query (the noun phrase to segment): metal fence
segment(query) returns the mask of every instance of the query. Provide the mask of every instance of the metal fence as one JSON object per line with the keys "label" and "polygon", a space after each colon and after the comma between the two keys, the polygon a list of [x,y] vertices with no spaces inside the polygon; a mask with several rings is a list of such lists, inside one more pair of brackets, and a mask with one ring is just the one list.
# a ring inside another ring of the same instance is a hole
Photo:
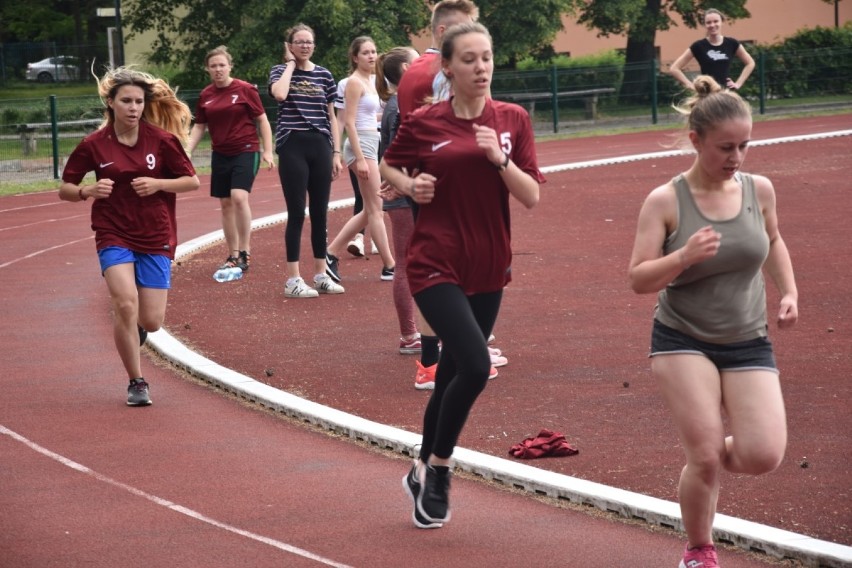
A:
{"label": "metal fence", "polygon": [[[671,106],[686,93],[670,76],[661,72],[656,60],[637,65],[578,68],[550,68],[532,71],[495,73],[491,91],[495,99],[513,101],[525,106],[531,114],[537,132],[543,133],[618,125],[645,126],[678,119]],[[52,96],[30,99],[0,100],[0,182],[46,181],[59,178],[67,156],[85,135],[95,129],[102,121],[104,107],[98,96],[62,97]],[[817,50],[792,53],[760,52],[755,55],[758,65],[742,92],[759,114],[785,112],[823,105],[852,107],[852,50]],[[266,93],[265,84],[259,84],[259,92],[270,119],[274,123],[277,103]],[[199,91],[179,90],[178,95],[194,110]]]}

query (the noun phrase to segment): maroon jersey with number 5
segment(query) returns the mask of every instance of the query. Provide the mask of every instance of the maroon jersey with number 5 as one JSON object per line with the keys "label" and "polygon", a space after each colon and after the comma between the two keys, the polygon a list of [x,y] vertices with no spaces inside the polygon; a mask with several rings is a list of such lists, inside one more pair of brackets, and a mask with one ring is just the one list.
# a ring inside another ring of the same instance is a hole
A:
{"label": "maroon jersey with number 5", "polygon": [[119,143],[111,126],[103,128],[86,137],[71,154],[62,175],[63,182],[79,184],[88,172],[94,171],[97,179],[110,178],[114,183],[110,197],[93,201],[91,217],[97,250],[112,246],[119,246],[141,253],[165,255],[173,259],[177,242],[175,211],[176,197],[174,193],[160,191],[150,196],[139,197],[130,184],[134,178],[141,177],[168,179],[195,175],[195,170],[176,136],[144,121],[140,121],[137,143],[131,147]]}
{"label": "maroon jersey with number 5", "polygon": [[469,120],[456,117],[449,100],[420,108],[403,120],[400,129],[383,158],[390,166],[428,173],[437,178],[433,202],[420,207],[407,258],[409,283],[413,294],[438,283],[457,283],[467,295],[501,290],[511,279],[511,260],[509,192],[496,167],[476,144],[473,124],[491,127],[495,130],[503,150],[517,166],[541,183],[545,181],[538,168],[534,145],[534,136],[528,113],[520,106],[488,99],[481,117]]}

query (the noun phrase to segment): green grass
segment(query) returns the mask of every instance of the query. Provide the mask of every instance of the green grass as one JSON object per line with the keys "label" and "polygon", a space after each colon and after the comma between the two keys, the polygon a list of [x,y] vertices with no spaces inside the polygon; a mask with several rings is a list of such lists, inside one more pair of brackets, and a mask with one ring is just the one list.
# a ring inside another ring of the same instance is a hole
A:
{"label": "green grass", "polygon": [[47,97],[50,95],[56,95],[59,97],[67,97],[88,96],[97,95],[97,86],[93,78],[90,82],[75,82],[71,83],[61,82],[44,84],[44,83],[21,81],[10,81],[0,88],[0,100],[11,99],[38,98]]}

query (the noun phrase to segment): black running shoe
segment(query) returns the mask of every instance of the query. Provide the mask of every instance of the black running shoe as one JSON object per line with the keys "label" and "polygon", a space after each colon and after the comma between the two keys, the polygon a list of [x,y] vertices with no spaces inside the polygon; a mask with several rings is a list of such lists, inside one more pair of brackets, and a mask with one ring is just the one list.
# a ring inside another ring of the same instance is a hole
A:
{"label": "black running shoe", "polygon": [[388,268],[383,266],[380,276],[381,281],[391,281],[394,279],[395,267]]}
{"label": "black running shoe", "polygon": [[240,268],[242,271],[244,273],[248,271],[250,267],[251,258],[251,254],[246,251],[240,251],[237,258],[237,262],[236,266]]}
{"label": "black running shoe", "polygon": [[237,267],[238,266],[239,258],[233,256],[229,256],[219,268],[218,270],[224,270]]}
{"label": "black running shoe", "polygon": [[139,336],[139,343],[140,347],[144,345],[147,339],[148,332],[143,328],[137,324]]}
{"label": "black running shoe", "polygon": [[403,487],[408,495],[412,500],[413,504],[413,510],[412,519],[416,527],[424,529],[441,528],[444,524],[429,521],[418,511],[417,504],[417,500],[421,490],[421,484],[417,478],[416,469],[416,462],[409,472],[403,478],[402,483]]}
{"label": "black running shoe", "polygon": [[419,513],[427,520],[434,523],[447,523],[450,519],[450,513],[448,499],[451,475],[449,467],[426,465],[426,471],[425,480],[417,499],[416,505]]}
{"label": "black running shoe", "polygon": [[329,253],[327,253],[326,258],[326,274],[336,282],[339,283],[341,282],[341,278],[339,272],[339,258]]}
{"label": "black running shoe", "polygon": [[144,406],[151,405],[152,402],[149,396],[149,384],[142,378],[141,378],[131,380],[127,390],[128,394],[127,403],[128,406]]}

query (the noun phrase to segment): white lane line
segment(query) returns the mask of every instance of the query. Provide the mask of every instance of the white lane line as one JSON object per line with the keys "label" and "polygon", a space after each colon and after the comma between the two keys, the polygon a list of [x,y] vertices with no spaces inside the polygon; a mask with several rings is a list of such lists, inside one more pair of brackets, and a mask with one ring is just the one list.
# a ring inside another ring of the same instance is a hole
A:
{"label": "white lane line", "polygon": [[80,215],[73,215],[62,218],[53,218],[40,220],[30,223],[0,228],[0,232],[12,230],[24,229],[38,225],[51,223],[68,221],[82,217],[88,218],[89,214],[84,214]]}
{"label": "white lane line", "polygon": [[90,235],[90,236],[51,247],[37,251],[15,259],[13,259],[4,263],[0,263],[0,269],[4,268],[21,261],[26,260],[45,253],[61,248],[79,243],[88,240],[93,240],[95,235]]}
{"label": "white lane line", "polygon": [[[544,167],[539,169],[545,174],[590,167],[612,165],[650,159],[689,155],[695,152],[688,150],[670,150],[657,152],[577,162]],[[749,148],[792,142],[800,142],[852,135],[852,130],[843,130],[832,132],[784,137],[762,140],[754,140],[749,143]]]}
{"label": "white lane line", "polygon": [[213,519],[193,510],[135,488],[92,470],[87,467],[49,450],[10,430],[4,426],[0,424],[0,432],[26,445],[31,449],[72,469],[90,476],[99,481],[124,490],[136,496],[141,497],[159,506],[164,507],[215,527],[273,547],[288,553],[296,555],[329,566],[337,568],[351,568],[350,566],[342,564],[280,541],[256,534]]}
{"label": "white lane line", "polygon": [[[50,202],[41,204],[35,204],[18,207],[14,207],[6,209],[0,209],[0,214],[4,213],[8,213],[15,212],[21,210],[25,210],[38,208],[45,207],[50,207],[63,204],[63,202],[57,199],[58,200]],[[20,196],[29,195],[27,194],[20,194]]]}

